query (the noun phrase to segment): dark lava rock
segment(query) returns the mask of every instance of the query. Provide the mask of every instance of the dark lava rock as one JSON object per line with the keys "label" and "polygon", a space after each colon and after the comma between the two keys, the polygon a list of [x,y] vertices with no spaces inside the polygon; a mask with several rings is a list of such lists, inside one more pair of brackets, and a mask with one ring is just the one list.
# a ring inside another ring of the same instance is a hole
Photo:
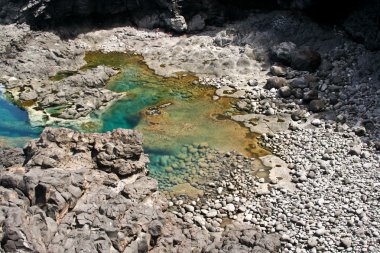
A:
{"label": "dark lava rock", "polygon": [[291,66],[293,69],[303,71],[309,71],[313,72],[320,66],[321,62],[321,57],[319,53],[313,50],[308,47],[303,47],[298,49],[294,43],[290,42],[283,42],[278,45],[273,46],[271,49],[271,58],[273,62],[277,62],[283,64],[287,66]]}
{"label": "dark lava rock", "polygon": [[[228,225],[222,235],[219,243],[216,247],[220,250],[216,252],[278,252],[281,246],[280,236],[275,234],[264,234],[254,229],[250,228],[245,225],[238,226]],[[210,250],[206,252],[211,252]]]}
{"label": "dark lava rock", "polygon": [[285,78],[279,77],[269,77],[271,78],[267,79],[267,84],[266,82],[265,88],[270,90],[271,89],[273,88],[278,89],[287,85],[287,80]]}
{"label": "dark lava rock", "polygon": [[291,64],[292,59],[292,55],[295,50],[296,50],[296,46],[294,43],[290,42],[283,42],[278,45],[272,47],[271,50],[271,58],[274,62],[278,62],[288,66]]}
{"label": "dark lava rock", "polygon": [[309,105],[309,109],[313,112],[319,112],[324,110],[326,105],[325,106],[325,102],[321,100],[312,100]]}
{"label": "dark lava rock", "polygon": [[306,47],[294,51],[291,55],[291,67],[294,69],[302,71],[308,71],[312,72],[314,71],[320,66],[321,62],[321,57],[319,53],[307,47]]}
{"label": "dark lava rock", "polygon": [[[192,252],[214,252],[223,246],[223,250],[217,252],[229,252],[234,248],[252,252],[252,248],[241,243],[238,239],[246,229],[244,243],[261,250],[278,251],[276,237],[265,235],[250,226],[236,225],[237,229],[226,232],[221,241],[204,230],[183,221],[167,211],[168,202],[158,190],[157,183],[154,179],[146,177],[147,156],[143,153],[141,135],[136,131],[119,129],[104,134],[82,133],[63,128],[46,128],[38,140],[31,141],[25,148],[25,159],[21,162],[25,167],[17,167],[17,174],[11,169],[0,170],[0,229],[1,252],[154,252]],[[11,151],[21,157],[21,150]]]}
{"label": "dark lava rock", "polygon": [[99,134],[81,134],[65,128],[46,128],[41,135],[39,140],[32,141],[26,146],[24,150],[26,157],[26,167],[33,167],[38,166],[44,168],[62,167],[66,164],[81,164],[85,163],[85,166],[96,167],[107,172],[113,172],[118,175],[123,177],[142,172],[146,170],[145,164],[149,161],[142,148],[142,135],[135,131],[119,129],[103,134],[101,139]]}
{"label": "dark lava rock", "polygon": [[11,149],[8,149],[0,150],[0,168],[7,168],[16,165],[22,165],[25,159],[23,151],[21,148],[15,148]]}
{"label": "dark lava rock", "polygon": [[281,97],[287,98],[291,96],[292,95],[292,91],[290,87],[288,86],[283,86],[285,87],[281,87],[279,90],[279,93]]}
{"label": "dark lava rock", "polygon": [[303,98],[304,101],[307,102],[311,101],[312,100],[317,100],[319,98],[319,94],[317,90],[311,90],[311,91],[304,93]]}

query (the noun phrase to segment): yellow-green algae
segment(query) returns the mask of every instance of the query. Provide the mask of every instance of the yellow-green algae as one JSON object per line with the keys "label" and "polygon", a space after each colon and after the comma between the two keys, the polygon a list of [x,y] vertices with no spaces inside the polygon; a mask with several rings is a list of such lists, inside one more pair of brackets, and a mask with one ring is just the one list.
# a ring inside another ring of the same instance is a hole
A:
{"label": "yellow-green algae", "polygon": [[231,120],[227,117],[235,112],[231,105],[237,100],[230,98],[223,98],[213,102],[214,88],[201,85],[196,85],[192,82],[197,79],[194,75],[181,73],[174,78],[167,78],[156,75],[152,70],[148,68],[141,56],[130,53],[110,53],[92,52],[86,54],[85,59],[87,64],[83,69],[104,65],[121,69],[121,73],[108,84],[107,88],[117,92],[126,92],[126,97],[117,102],[102,115],[103,123],[102,131],[110,130],[119,127],[133,128],[143,132],[145,146],[149,149],[169,151],[174,152],[178,150],[178,146],[185,144],[202,143],[206,142],[212,147],[222,151],[229,151],[234,150],[249,156],[259,156],[268,154],[268,152],[257,145],[256,135],[252,133],[246,128]]}
{"label": "yellow-green algae", "polygon": [[[230,98],[222,98],[213,102],[214,88],[193,83],[198,78],[190,73],[178,73],[176,77],[166,78],[155,74],[145,63],[143,57],[129,52],[124,53],[114,52],[110,53],[90,52],[85,55],[86,64],[81,70],[90,69],[100,65],[104,65],[121,70],[120,74],[111,79],[107,85],[108,89],[125,94],[125,97],[115,102],[103,113],[94,113],[91,117],[95,120],[83,124],[79,130],[104,132],[119,128],[126,128],[140,130],[144,135],[144,148],[150,156],[151,163],[149,166],[152,176],[158,179],[161,187],[166,189],[177,184],[179,188],[187,183],[201,182],[205,174],[218,174],[208,164],[214,159],[212,149],[225,152],[234,150],[249,157],[263,156],[270,153],[257,145],[257,136],[236,122],[231,120],[230,116],[237,112],[232,105],[238,100]],[[73,71],[64,71],[57,74],[52,80],[60,80],[77,72]],[[64,109],[65,105],[49,109],[53,115]],[[252,170],[256,169],[259,164],[254,164]],[[23,136],[21,133],[15,136]]]}
{"label": "yellow-green algae", "polygon": [[178,73],[176,77],[168,78],[156,75],[144,62],[143,57],[130,53],[110,53],[92,52],[86,54],[85,60],[87,64],[83,69],[93,68],[100,65],[104,65],[120,69],[121,73],[108,83],[107,88],[114,91],[125,93],[125,97],[115,103],[102,114],[94,116],[99,119],[102,124],[100,131],[107,131],[117,128],[131,128],[141,131],[144,136],[144,146],[146,151],[150,156],[151,161],[150,168],[152,175],[158,179],[164,188],[174,185],[187,183],[199,179],[207,166],[200,167],[200,164],[207,164],[207,150],[211,148],[224,152],[233,150],[250,157],[255,157],[270,154],[257,144],[257,136],[244,127],[230,119],[230,115],[238,112],[231,106],[238,100],[230,98],[222,98],[213,102],[214,87],[193,84],[197,77],[189,73]]}

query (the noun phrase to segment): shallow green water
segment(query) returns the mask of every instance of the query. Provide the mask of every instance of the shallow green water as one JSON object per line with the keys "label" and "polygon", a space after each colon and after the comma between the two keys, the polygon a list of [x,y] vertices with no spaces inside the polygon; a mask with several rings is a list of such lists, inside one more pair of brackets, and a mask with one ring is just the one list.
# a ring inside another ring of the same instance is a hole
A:
{"label": "shallow green water", "polygon": [[[250,133],[248,129],[229,119],[229,116],[236,112],[231,105],[236,101],[229,98],[223,98],[213,102],[214,88],[192,84],[196,77],[186,74],[179,74],[177,78],[165,78],[155,75],[143,62],[140,57],[120,54],[105,55],[100,53],[88,54],[86,60],[92,68],[100,63],[121,68],[123,73],[108,84],[108,88],[117,92],[125,92],[125,97],[114,104],[100,116],[102,124],[100,131],[104,132],[117,128],[131,128],[141,131],[144,136],[144,149],[151,157],[150,172],[161,182],[161,186],[167,186],[190,181],[199,175],[200,169],[197,165],[199,161],[207,160],[207,150],[211,148],[220,151],[229,151],[234,150],[249,156],[264,155],[268,153],[256,145],[256,136]],[[101,60],[104,56],[107,60]]]}
{"label": "shallow green water", "polygon": [[[142,57],[126,53],[114,53],[104,54],[97,51],[86,55],[85,59],[88,64],[81,69],[87,69],[102,65],[106,65],[120,69],[122,73],[108,83],[108,89],[125,94],[124,98],[114,103],[101,114],[95,112],[91,117],[100,124],[83,124],[81,131],[105,132],[118,128],[135,129],[143,132],[145,152],[150,156],[151,162],[149,166],[152,176],[158,179],[161,187],[165,189],[174,185],[193,181],[202,176],[206,169],[207,162],[211,159],[209,150],[228,151],[235,150],[247,156],[257,156],[269,154],[266,150],[261,149],[257,144],[255,135],[251,134],[248,129],[229,119],[232,114],[237,112],[233,109],[234,99],[222,98],[213,102],[214,88],[192,84],[196,77],[189,74],[179,73],[177,77],[167,78],[155,75],[145,64]],[[0,103],[0,136],[36,138],[41,130],[30,127],[26,112],[2,99]],[[64,74],[60,73],[56,78],[58,80],[64,78]]]}

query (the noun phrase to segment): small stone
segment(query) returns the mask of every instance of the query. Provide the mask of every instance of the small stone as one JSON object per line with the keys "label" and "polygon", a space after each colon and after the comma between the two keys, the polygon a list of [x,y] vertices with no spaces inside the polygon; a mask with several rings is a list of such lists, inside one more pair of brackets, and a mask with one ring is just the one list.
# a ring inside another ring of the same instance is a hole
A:
{"label": "small stone", "polygon": [[206,215],[206,217],[211,218],[216,217],[218,213],[217,210],[211,209]]}
{"label": "small stone", "polygon": [[308,47],[304,47],[294,51],[291,56],[291,67],[297,70],[306,71],[314,71],[320,66],[321,62],[321,58],[320,54],[316,51],[311,49]]}
{"label": "small stone", "polygon": [[321,125],[321,120],[319,119],[313,119],[311,123],[312,125],[317,126],[317,127]]}
{"label": "small stone", "polygon": [[292,95],[292,91],[290,87],[288,86],[283,86],[285,87],[281,87],[279,90],[279,95],[282,97],[287,98],[291,96]]}
{"label": "small stone", "polygon": [[152,237],[157,237],[162,234],[163,225],[160,221],[156,220],[153,221],[149,224],[148,229],[149,235],[150,233]]}
{"label": "small stone", "polygon": [[36,91],[32,90],[30,91],[26,91],[21,93],[20,96],[20,100],[25,101],[29,101],[37,99],[38,95],[37,95]]}
{"label": "small stone", "polygon": [[251,221],[253,217],[253,215],[249,213],[250,214],[247,214],[244,218],[245,221]]}
{"label": "small stone", "polygon": [[227,204],[225,208],[226,210],[230,212],[234,212],[235,211],[235,207],[234,204],[230,204],[232,203],[228,204]]}
{"label": "small stone", "polygon": [[282,241],[287,241],[287,242],[291,241],[291,239],[289,235],[287,234],[283,234],[281,238]]}
{"label": "small stone", "polygon": [[217,189],[217,193],[220,194],[223,192],[223,187],[218,187]]}
{"label": "small stone", "polygon": [[271,77],[267,79],[267,82],[265,86],[266,89],[271,90],[273,88],[278,89],[282,87],[287,86],[287,80],[285,78],[279,77]]}
{"label": "small stone", "polygon": [[325,228],[321,228],[317,230],[316,230],[315,234],[319,236],[321,236],[325,234],[327,233],[325,232],[327,232]]}
{"label": "small stone", "polygon": [[324,101],[320,100],[312,100],[309,105],[309,109],[313,112],[319,112],[324,110],[325,109],[325,105]]}
{"label": "small stone", "polygon": [[265,114],[271,116],[269,115],[274,115],[275,114],[275,110],[272,108],[268,108],[266,112],[265,113]]}
{"label": "small stone", "polygon": [[316,176],[316,175],[314,171],[310,171],[307,175],[307,177],[312,178],[310,179],[314,179]]}
{"label": "small stone", "polygon": [[229,203],[233,202],[233,197],[231,196],[229,196],[226,198],[226,202]]}
{"label": "small stone", "polygon": [[316,247],[318,244],[318,239],[316,237],[312,237],[308,239],[308,246],[314,248],[312,247]]}
{"label": "small stone", "polygon": [[194,217],[193,219],[196,224],[202,227],[203,226],[205,226],[206,222],[204,218],[200,216],[194,216]]}
{"label": "small stone", "polygon": [[283,42],[279,44],[272,47],[271,50],[271,56],[272,60],[278,62],[282,63],[286,65],[290,65],[291,64],[292,54],[295,50],[297,45],[291,42]]}
{"label": "small stone", "polygon": [[186,211],[190,212],[194,212],[195,208],[193,206],[189,205],[185,205],[184,207]]}
{"label": "small stone", "polygon": [[309,86],[308,82],[306,82],[305,78],[297,78],[293,79],[290,83],[290,87],[294,88],[298,88],[303,89],[308,87]]}
{"label": "small stone", "polygon": [[341,238],[341,242],[342,246],[345,246],[343,247],[347,248],[351,247],[352,243],[352,242],[351,238],[347,237],[343,238]]}
{"label": "small stone", "polygon": [[349,154],[352,155],[354,155],[359,156],[361,153],[361,147],[358,145],[354,147],[349,150]]}
{"label": "small stone", "polygon": [[284,67],[280,66],[272,66],[270,69],[270,71],[272,75],[281,77],[286,75],[286,69]]}

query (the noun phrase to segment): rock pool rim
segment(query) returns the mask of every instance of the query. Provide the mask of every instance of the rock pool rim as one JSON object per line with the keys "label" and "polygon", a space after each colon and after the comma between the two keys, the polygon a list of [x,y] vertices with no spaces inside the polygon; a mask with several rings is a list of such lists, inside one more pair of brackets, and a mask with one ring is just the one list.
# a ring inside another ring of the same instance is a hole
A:
{"label": "rock pool rim", "polygon": [[[207,93],[207,97],[210,99],[210,103],[220,103],[220,101],[213,101],[212,98],[215,94],[216,89],[214,86],[201,84],[195,73],[189,72],[177,72],[173,74],[176,76],[170,76],[168,77],[159,75],[152,69],[147,64],[142,55],[128,50],[121,52],[118,51],[104,52],[100,50],[94,51],[87,51],[84,57],[86,64],[79,69],[82,70],[86,70],[103,65],[120,70],[120,73],[112,77],[107,83],[106,88],[118,92],[123,93],[128,97],[128,91],[118,90],[113,87],[113,81],[120,79],[123,76],[124,70],[130,64],[138,66],[142,73],[147,75],[150,77],[160,81],[166,85],[175,88],[195,89],[200,89]],[[244,152],[244,156],[257,158],[263,156],[271,154],[271,152],[263,148],[259,145],[258,141],[254,141],[255,145],[250,145],[248,149]],[[222,120],[228,120],[237,124],[242,128],[247,130],[245,138],[256,140],[260,137],[260,134],[251,132],[244,125],[239,122],[235,121],[229,116],[219,114],[212,116]],[[231,114],[239,113],[240,114],[245,112],[239,110],[232,105],[235,104],[241,99],[235,98],[222,97],[226,104],[230,104],[227,107],[236,111]],[[163,104],[172,102],[170,101],[162,101],[154,106],[158,107]],[[148,108],[141,112],[143,114]],[[117,101],[112,102],[116,103]]]}

